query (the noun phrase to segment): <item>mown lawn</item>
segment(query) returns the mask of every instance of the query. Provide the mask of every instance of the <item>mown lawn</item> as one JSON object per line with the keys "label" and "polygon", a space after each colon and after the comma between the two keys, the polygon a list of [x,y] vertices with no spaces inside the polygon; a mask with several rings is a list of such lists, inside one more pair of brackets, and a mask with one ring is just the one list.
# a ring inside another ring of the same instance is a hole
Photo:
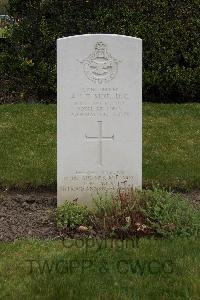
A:
{"label": "mown lawn", "polygon": [[[200,104],[144,104],[143,109],[143,186],[150,187],[155,184],[169,188],[186,189],[195,189],[200,187]],[[36,188],[42,186],[46,188],[56,188],[56,105],[17,104],[19,105],[0,105],[0,186],[4,188]]]}
{"label": "mown lawn", "polygon": [[196,240],[152,240],[142,239],[137,243],[132,244],[130,240],[123,244],[120,241],[107,243],[104,242],[100,251],[97,244],[89,242],[86,247],[86,240],[70,241],[63,243],[60,241],[48,242],[34,241],[16,242],[12,244],[0,244],[0,251],[1,255],[0,266],[0,291],[1,299],[93,299],[150,299],[154,300],[177,299],[200,299],[200,242]]}
{"label": "mown lawn", "polygon": [[[124,241],[86,240],[50,241],[17,241],[13,243],[0,243],[0,299],[50,299],[54,300],[75,299],[140,299],[146,300],[200,299],[200,241],[193,238],[187,239],[141,239],[137,242],[129,240]],[[150,186],[157,184],[168,188],[187,189],[200,188],[200,104],[175,105],[145,104],[143,108],[143,186]],[[16,187],[21,189],[42,187],[46,189],[56,188],[56,105],[31,105],[19,104],[17,105],[0,105],[0,188],[12,188]]]}

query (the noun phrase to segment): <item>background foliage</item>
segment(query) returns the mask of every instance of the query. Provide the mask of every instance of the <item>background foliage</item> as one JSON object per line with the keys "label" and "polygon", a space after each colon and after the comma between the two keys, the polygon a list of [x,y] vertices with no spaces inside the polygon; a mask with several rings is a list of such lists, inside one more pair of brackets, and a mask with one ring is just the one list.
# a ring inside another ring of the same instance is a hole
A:
{"label": "background foliage", "polygon": [[2,50],[0,58],[3,92],[3,102],[11,95],[18,101],[25,100],[32,101],[56,101],[56,39],[65,36],[88,33],[114,33],[135,36],[143,39],[143,101],[162,102],[199,102],[200,89],[199,85],[200,71],[200,50],[199,39],[200,25],[199,0],[140,0],[130,1],[82,0],[10,0],[9,14],[19,20],[18,24],[13,26],[9,31],[7,39],[1,45]]}
{"label": "background foliage", "polygon": [[1,0],[0,5],[0,15],[2,15],[6,13],[8,4],[8,0]]}

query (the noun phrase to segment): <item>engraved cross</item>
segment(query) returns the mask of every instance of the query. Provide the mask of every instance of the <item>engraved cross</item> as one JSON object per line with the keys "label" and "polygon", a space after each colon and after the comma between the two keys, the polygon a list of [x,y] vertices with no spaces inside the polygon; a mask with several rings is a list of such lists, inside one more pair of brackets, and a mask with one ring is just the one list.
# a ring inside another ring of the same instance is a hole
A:
{"label": "engraved cross", "polygon": [[85,135],[86,139],[86,140],[91,141],[98,141],[99,147],[99,151],[98,155],[99,157],[98,162],[99,166],[102,166],[103,164],[103,159],[102,155],[103,156],[102,152],[103,152],[102,146],[103,146],[102,144],[103,140],[113,140],[114,142],[114,133],[113,135],[109,137],[110,136],[103,136],[102,133],[102,121],[97,121],[98,125],[98,129],[99,133],[98,136],[89,136]]}

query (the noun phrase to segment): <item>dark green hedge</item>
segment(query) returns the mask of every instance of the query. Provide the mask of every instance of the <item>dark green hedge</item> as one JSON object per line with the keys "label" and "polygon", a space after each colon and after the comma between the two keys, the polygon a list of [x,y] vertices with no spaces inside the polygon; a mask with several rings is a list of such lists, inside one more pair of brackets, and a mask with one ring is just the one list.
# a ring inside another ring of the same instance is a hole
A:
{"label": "dark green hedge", "polygon": [[200,25],[199,0],[131,0],[127,1],[83,0],[10,0],[10,15],[20,19],[19,24],[13,27],[3,47],[5,51],[0,55],[1,70],[4,76],[3,80],[4,94],[8,95],[12,92],[18,100],[28,99],[48,101],[55,101],[56,97],[56,38],[65,36],[88,33],[115,33],[139,37],[143,39],[143,101],[172,102],[199,102],[200,88],[200,50],[199,43]]}

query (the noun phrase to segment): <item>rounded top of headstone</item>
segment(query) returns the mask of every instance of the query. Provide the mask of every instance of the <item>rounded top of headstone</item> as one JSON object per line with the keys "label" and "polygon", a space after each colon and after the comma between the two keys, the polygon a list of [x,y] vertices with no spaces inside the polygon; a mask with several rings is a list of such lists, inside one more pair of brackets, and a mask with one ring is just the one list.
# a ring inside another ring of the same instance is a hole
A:
{"label": "rounded top of headstone", "polygon": [[65,37],[58,38],[58,40],[69,39],[77,38],[81,38],[86,37],[86,38],[98,36],[99,37],[108,37],[130,39],[135,40],[142,41],[142,39],[136,37],[124,35],[114,34],[97,33],[95,34],[90,34],[76,35]]}

